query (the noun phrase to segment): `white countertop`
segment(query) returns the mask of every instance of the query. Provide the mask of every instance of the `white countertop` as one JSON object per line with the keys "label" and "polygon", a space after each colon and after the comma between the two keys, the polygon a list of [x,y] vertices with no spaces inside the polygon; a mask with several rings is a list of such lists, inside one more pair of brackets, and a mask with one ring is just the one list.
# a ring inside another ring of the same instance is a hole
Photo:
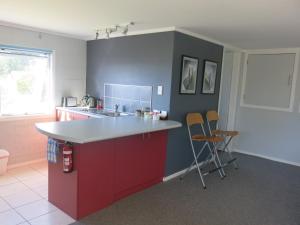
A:
{"label": "white countertop", "polygon": [[[68,112],[75,113],[88,116],[95,118],[105,118],[108,116],[101,114],[91,113],[88,109],[87,107],[56,107],[57,110],[65,111]],[[82,110],[85,109],[86,111]],[[93,110],[95,110],[94,108]]]}
{"label": "white countertop", "polygon": [[182,126],[182,124],[178,122],[169,120],[164,121],[160,120],[159,121],[155,121],[151,119],[145,119],[141,117],[131,116],[125,116],[123,117],[108,117],[100,119],[94,118],[89,119],[85,120],[79,120],[59,122],[55,122],[37,123],[36,127],[39,132],[53,138],[57,139],[81,144],[90,142],[99,141],[121,137],[157,131],[170,129],[177,128]]}

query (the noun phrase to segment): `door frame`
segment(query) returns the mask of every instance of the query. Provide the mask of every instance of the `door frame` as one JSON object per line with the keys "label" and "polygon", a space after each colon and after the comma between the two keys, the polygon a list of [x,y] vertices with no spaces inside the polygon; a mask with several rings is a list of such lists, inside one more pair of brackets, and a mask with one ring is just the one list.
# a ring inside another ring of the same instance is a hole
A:
{"label": "door frame", "polygon": [[[231,49],[227,48],[229,49],[224,49],[223,54],[223,62],[224,62],[224,59],[226,50],[229,51],[233,52],[233,62],[230,89],[230,96],[228,112],[227,124],[226,129],[229,130],[234,130],[235,128],[235,117],[237,108],[238,98],[239,79],[240,75],[242,52],[235,49]],[[224,79],[222,79],[223,75],[224,63],[223,64],[222,62],[222,68],[220,86],[219,96],[218,109],[218,113],[220,112],[221,100],[221,96],[222,90],[224,83]]]}

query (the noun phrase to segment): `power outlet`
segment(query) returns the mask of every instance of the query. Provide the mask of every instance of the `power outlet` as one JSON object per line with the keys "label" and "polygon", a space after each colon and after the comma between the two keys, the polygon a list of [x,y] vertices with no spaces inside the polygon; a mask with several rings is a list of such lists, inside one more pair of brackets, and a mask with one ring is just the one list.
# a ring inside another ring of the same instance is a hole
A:
{"label": "power outlet", "polygon": [[161,95],[159,96],[163,95],[163,86],[159,85],[161,86],[157,86],[157,95]]}

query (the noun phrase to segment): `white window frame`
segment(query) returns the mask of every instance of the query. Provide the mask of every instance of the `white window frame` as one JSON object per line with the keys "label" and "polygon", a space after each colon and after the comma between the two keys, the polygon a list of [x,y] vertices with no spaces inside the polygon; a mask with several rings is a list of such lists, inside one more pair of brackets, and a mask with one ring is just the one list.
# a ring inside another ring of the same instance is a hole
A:
{"label": "white window frame", "polygon": [[21,119],[32,118],[47,118],[52,117],[54,113],[52,109],[54,105],[54,101],[53,99],[54,95],[53,86],[55,80],[54,79],[55,61],[54,63],[55,55],[55,51],[53,50],[43,49],[33,48],[21,47],[17,46],[5,45],[0,44],[1,49],[2,48],[6,48],[21,51],[26,51],[31,52],[29,51],[38,52],[44,52],[49,54],[49,104],[49,108],[47,113],[26,114],[14,115],[1,115],[0,113],[0,121],[23,120]]}
{"label": "white window frame", "polygon": [[[297,80],[298,72],[299,56],[300,48],[287,48],[285,49],[270,49],[250,50],[246,51],[243,65],[242,82],[242,87],[240,101],[240,106],[243,107],[250,108],[263,109],[276,111],[293,112],[294,109],[295,99],[296,84]],[[246,85],[247,67],[248,56],[252,54],[257,54],[255,55],[262,54],[260,55],[273,54],[295,54],[295,58],[293,71],[292,80],[292,85],[291,89],[289,106],[286,108],[280,107],[264,106],[252,104],[247,104],[244,102],[245,88]]]}

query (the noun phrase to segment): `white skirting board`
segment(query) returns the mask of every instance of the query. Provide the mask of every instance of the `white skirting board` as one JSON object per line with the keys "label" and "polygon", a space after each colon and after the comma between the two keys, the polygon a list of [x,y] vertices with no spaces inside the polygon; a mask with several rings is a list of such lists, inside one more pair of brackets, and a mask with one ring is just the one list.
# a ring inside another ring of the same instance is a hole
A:
{"label": "white skirting board", "polygon": [[[254,156],[270,160],[274,161],[291,165],[300,167],[300,163],[293,162],[286,160],[280,159],[275,157],[271,157],[259,154],[253,153],[247,151],[237,150],[239,149],[234,149],[233,152],[237,152],[243,154]],[[187,168],[186,168],[182,170],[172,174],[163,178],[163,182],[166,182],[177,177],[181,176],[185,172]],[[194,165],[191,170],[192,170],[196,169],[196,165]],[[200,166],[202,165],[200,162]]]}
{"label": "white skirting board", "polygon": [[[180,176],[185,172],[187,168],[186,168],[182,170],[172,174],[168,176],[163,178],[163,182],[166,182]],[[193,166],[192,170],[194,170],[196,167],[197,166]]]}
{"label": "white skirting board", "polygon": [[42,162],[46,162],[48,160],[44,158],[41,159],[34,160],[30,161],[27,161],[23,163],[13,164],[7,166],[7,169],[11,169],[19,167],[25,166],[36,163]]}
{"label": "white skirting board", "polygon": [[293,162],[286,160],[274,157],[272,157],[251,152],[238,149],[234,149],[233,152],[235,152],[248,155],[254,156],[270,160],[283,163],[291,165],[300,167],[300,163],[294,162]]}
{"label": "white skirting board", "polygon": [[[182,170],[172,174],[168,176],[163,178],[163,182],[166,182],[170,180],[180,176],[184,174],[184,172],[189,168],[186,168]],[[191,170],[191,171],[197,168],[196,165],[194,165]],[[200,162],[199,164],[200,168],[203,164],[203,162]]]}

